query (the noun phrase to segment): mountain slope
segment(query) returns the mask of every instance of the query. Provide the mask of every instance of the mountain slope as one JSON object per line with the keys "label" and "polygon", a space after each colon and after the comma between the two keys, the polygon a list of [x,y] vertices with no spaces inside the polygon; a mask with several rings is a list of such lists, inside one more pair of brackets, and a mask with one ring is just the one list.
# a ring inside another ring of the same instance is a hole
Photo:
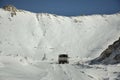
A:
{"label": "mountain slope", "polygon": [[12,54],[24,56],[35,57],[35,59],[41,59],[45,55],[44,54],[48,56],[46,57],[50,59],[53,58],[57,58],[57,55],[63,53],[67,53],[71,57],[75,57],[77,56],[83,58],[89,57],[90,58],[94,58],[100,54],[107,46],[116,40],[120,35],[120,14],[106,15],[96,15],[88,16],[68,17],[64,17],[55,15],[47,14],[38,14],[25,11],[20,11],[16,12],[16,15],[12,16],[10,11],[5,11],[4,9],[0,9],[0,49],[1,55],[14,55]]}

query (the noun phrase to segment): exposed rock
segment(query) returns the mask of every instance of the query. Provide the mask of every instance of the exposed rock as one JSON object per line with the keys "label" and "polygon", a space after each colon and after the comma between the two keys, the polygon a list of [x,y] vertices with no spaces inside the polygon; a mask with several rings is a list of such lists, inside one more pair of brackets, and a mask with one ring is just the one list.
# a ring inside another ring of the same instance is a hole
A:
{"label": "exposed rock", "polygon": [[12,5],[7,5],[3,6],[3,9],[7,11],[17,12],[15,11],[17,11],[16,7],[15,7]]}
{"label": "exposed rock", "polygon": [[108,48],[102,52],[100,56],[97,58],[93,60],[92,60],[90,64],[96,64],[97,62],[97,64],[101,63],[106,64],[111,64],[120,63],[120,37],[119,40],[115,41],[112,45],[108,46]]}
{"label": "exposed rock", "polygon": [[117,54],[114,58],[114,60],[120,61],[120,54]]}
{"label": "exposed rock", "polygon": [[10,11],[11,13],[11,17],[12,17],[17,14],[15,13],[19,10],[15,9],[17,8],[12,5],[5,5],[7,6],[3,6],[3,9],[7,11]]}
{"label": "exposed rock", "polygon": [[42,60],[46,60],[47,58],[46,59],[46,55],[45,53],[42,59]]}

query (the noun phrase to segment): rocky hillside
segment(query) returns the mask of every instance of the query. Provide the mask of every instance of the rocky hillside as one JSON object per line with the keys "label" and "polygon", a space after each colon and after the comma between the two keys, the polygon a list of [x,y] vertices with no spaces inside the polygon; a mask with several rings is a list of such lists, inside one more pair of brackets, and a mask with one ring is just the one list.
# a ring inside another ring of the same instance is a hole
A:
{"label": "rocky hillside", "polygon": [[111,45],[109,45],[107,49],[103,51],[101,55],[97,58],[91,61],[91,64],[96,64],[96,63],[100,64],[98,63],[109,64],[113,64],[120,63],[120,38]]}

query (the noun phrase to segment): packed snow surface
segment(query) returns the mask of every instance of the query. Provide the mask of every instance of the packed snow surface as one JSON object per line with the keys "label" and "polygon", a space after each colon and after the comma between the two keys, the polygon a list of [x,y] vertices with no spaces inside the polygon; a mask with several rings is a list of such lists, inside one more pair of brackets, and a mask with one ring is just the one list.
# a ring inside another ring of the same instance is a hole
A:
{"label": "packed snow surface", "polygon": [[[0,9],[0,80],[120,80],[120,66],[119,64],[115,65],[90,65],[86,63],[85,62],[85,61],[98,57],[101,53],[101,52],[107,48],[107,46],[117,40],[120,36],[120,15],[119,13],[110,15],[96,15],[86,16],[68,17],[55,15],[44,13],[39,14],[33,13],[26,11],[22,11],[16,12],[16,15],[11,15],[11,12]],[[59,54],[68,54],[70,58],[70,64],[57,64],[57,59]]]}

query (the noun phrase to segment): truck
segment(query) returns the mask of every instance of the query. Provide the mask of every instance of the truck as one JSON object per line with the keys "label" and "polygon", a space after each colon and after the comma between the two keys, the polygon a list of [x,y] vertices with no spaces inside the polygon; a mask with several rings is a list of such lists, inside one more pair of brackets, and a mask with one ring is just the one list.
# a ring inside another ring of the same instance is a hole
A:
{"label": "truck", "polygon": [[69,64],[68,58],[69,58],[67,54],[59,54],[58,59],[58,63],[61,64]]}

